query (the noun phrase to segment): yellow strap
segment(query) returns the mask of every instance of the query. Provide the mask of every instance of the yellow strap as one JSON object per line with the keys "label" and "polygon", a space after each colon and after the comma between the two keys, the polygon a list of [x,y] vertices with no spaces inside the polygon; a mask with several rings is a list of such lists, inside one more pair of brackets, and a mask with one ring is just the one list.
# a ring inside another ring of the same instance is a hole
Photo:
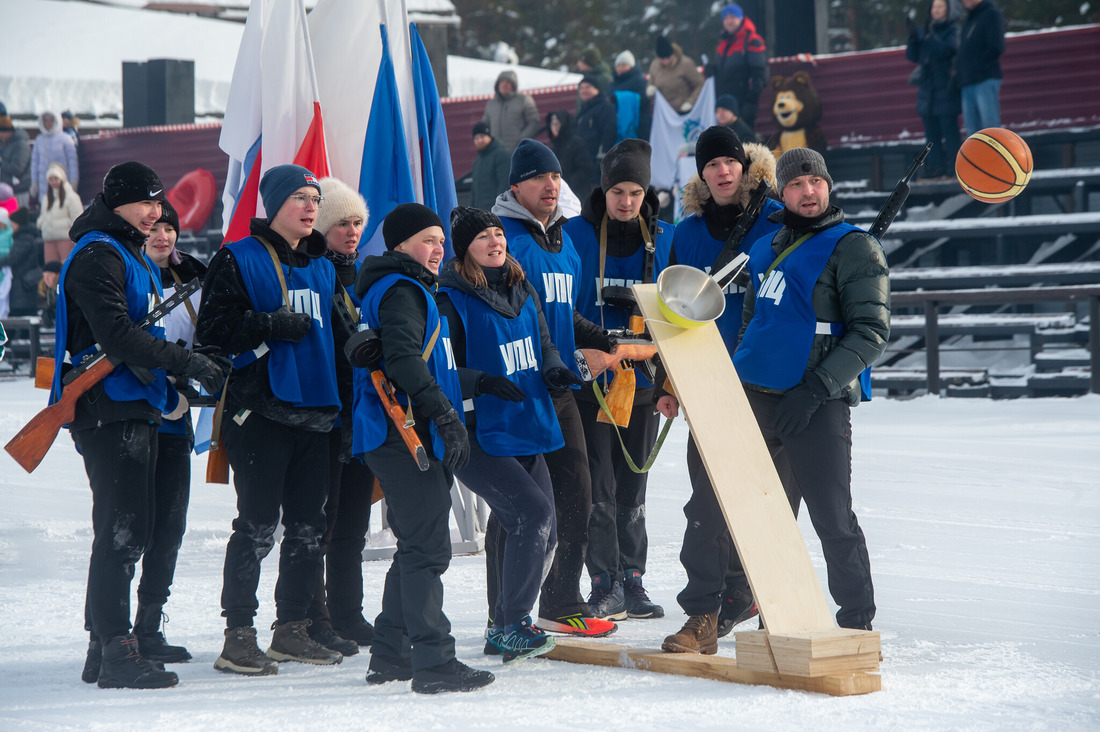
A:
{"label": "yellow strap", "polygon": [[[436,327],[422,353],[422,360],[428,362],[439,335],[441,327],[441,322],[437,322]],[[412,400],[409,396],[406,412],[406,426],[412,426],[415,422],[412,410]]]}
{"label": "yellow strap", "polygon": [[[197,325],[197,314],[189,298],[183,302],[189,314],[193,326]],[[174,281],[178,286],[183,284],[181,279],[174,269],[168,267],[169,271]]]}
{"label": "yellow strap", "polygon": [[761,278],[761,282],[765,281],[772,271],[789,255],[803,243],[813,235],[813,231],[804,235],[798,239],[780,254],[773,262],[765,272]]}
{"label": "yellow strap", "polygon": [[294,310],[293,309],[289,300],[289,296],[282,265],[272,245],[265,239],[259,236],[254,236],[263,246],[267,251],[273,263],[282,292],[284,305],[290,310]]}

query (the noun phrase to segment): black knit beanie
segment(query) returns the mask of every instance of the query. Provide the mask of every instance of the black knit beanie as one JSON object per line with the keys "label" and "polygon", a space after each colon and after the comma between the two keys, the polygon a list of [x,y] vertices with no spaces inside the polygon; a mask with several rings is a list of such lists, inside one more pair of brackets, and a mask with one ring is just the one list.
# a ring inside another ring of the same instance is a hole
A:
{"label": "black knit beanie", "polygon": [[442,222],[435,211],[419,203],[406,203],[399,205],[387,214],[382,225],[384,241],[387,249],[392,251],[399,245],[424,229],[434,226],[443,227]]}
{"label": "black knit beanie", "polygon": [[736,134],[728,127],[721,125],[714,125],[703,131],[697,140],[695,157],[697,172],[701,175],[707,163],[718,157],[730,157],[736,159],[744,166],[748,166],[748,160],[742,144]]}
{"label": "black knit beanie", "polygon": [[26,226],[30,223],[30,211],[25,207],[19,207],[10,216],[10,221],[21,227]]}
{"label": "black knit beanie", "polygon": [[561,173],[561,167],[557,158],[551,149],[539,141],[529,138],[524,138],[517,146],[512,154],[509,178],[509,185],[516,184],[542,173],[553,172]]}
{"label": "black knit beanie", "polygon": [[484,122],[478,122],[473,126],[472,136],[476,137],[480,134],[491,136],[490,126]]}
{"label": "black knit beanie", "polygon": [[652,149],[649,143],[640,139],[628,138],[619,142],[609,150],[601,162],[601,189],[605,192],[614,186],[625,181],[636,183],[645,190],[649,188],[651,176],[651,163]]}
{"label": "black knit beanie", "polygon": [[603,89],[603,84],[598,76],[592,73],[587,73],[583,75],[580,83],[588,83],[602,93]]}
{"label": "black knit beanie", "polygon": [[658,58],[667,58],[674,55],[674,50],[671,43],[667,37],[663,36],[659,36],[656,43],[656,54]]}
{"label": "black knit beanie", "polygon": [[166,223],[173,228],[178,235],[180,232],[180,226],[179,217],[177,212],[169,201],[166,199],[161,202],[162,214],[156,223]]}
{"label": "black knit beanie", "polygon": [[164,187],[158,175],[150,168],[139,162],[131,161],[116,165],[109,169],[103,178],[103,198],[108,207],[112,209],[131,203],[150,200],[165,201]]}
{"label": "black knit beanie", "polygon": [[479,233],[490,227],[498,227],[503,229],[503,224],[499,217],[491,212],[482,209],[466,206],[459,206],[452,210],[450,219],[451,229],[451,243],[455,256],[460,259],[464,259],[469,246]]}

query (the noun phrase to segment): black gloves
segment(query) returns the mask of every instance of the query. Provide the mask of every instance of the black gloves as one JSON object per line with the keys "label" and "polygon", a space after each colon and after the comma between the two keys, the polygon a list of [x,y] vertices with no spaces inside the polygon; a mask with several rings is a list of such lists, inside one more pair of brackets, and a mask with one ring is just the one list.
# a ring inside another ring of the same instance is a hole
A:
{"label": "black gloves", "polygon": [[818,375],[811,373],[802,383],[786,392],[776,405],[776,429],[785,436],[797,435],[807,427],[813,414],[828,397],[828,391]]}
{"label": "black gloves", "polygon": [[575,385],[579,386],[584,384],[583,380],[577,375],[566,367],[562,366],[556,366],[546,371],[543,375],[543,380],[550,389],[555,390],[563,390]]}
{"label": "black gloves", "polygon": [[456,410],[452,408],[434,419],[439,434],[445,445],[445,450],[442,460],[445,467],[452,471],[463,468],[467,463],[470,455],[470,446],[467,432]]}
{"label": "black gloves", "polygon": [[220,391],[230,367],[230,362],[223,357],[208,355],[194,351],[188,358],[181,372],[184,377],[195,379],[208,394],[216,395]]}
{"label": "black gloves", "polygon": [[526,393],[506,377],[484,373],[478,378],[476,386],[476,395],[491,395],[506,401],[521,402],[526,398]]}
{"label": "black gloves", "polygon": [[271,339],[289,341],[295,343],[299,342],[305,337],[311,326],[311,315],[304,313],[294,313],[284,306],[269,314],[271,335]]}

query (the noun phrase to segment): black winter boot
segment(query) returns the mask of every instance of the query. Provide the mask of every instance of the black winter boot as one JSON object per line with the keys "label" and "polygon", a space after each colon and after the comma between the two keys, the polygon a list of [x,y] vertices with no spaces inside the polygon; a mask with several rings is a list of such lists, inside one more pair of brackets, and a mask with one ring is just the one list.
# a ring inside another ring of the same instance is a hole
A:
{"label": "black winter boot", "polygon": [[330,650],[335,651],[345,656],[351,656],[359,653],[359,645],[354,641],[343,637],[334,631],[332,624],[327,621],[312,621],[307,630],[310,638]]}
{"label": "black winter boot", "polygon": [[280,624],[276,623],[272,625],[273,631],[272,640],[266,655],[277,661],[295,661],[321,665],[339,664],[343,659],[343,655],[330,649],[310,638],[308,631],[310,620],[304,619]]}
{"label": "black winter boot", "polygon": [[137,639],[133,634],[112,638],[103,644],[101,669],[97,684],[102,688],[130,688],[143,689],[164,688],[176,685],[179,677],[174,673],[167,671],[141,656]]}
{"label": "black winter boot", "polygon": [[374,627],[360,614],[347,619],[333,619],[332,623],[334,632],[341,637],[355,642],[360,646],[372,646],[374,634]]}
{"label": "black winter boot", "polygon": [[160,630],[161,619],[167,622],[167,616],[162,612],[162,606],[143,605],[139,604],[135,618],[134,633],[139,643],[141,655],[149,660],[164,663],[179,663],[191,660],[192,656],[185,647],[168,644],[164,635]]}
{"label": "black winter boot", "polygon": [[727,590],[723,595],[718,622],[717,633],[718,638],[724,637],[730,633],[735,626],[750,619],[758,614],[758,608],[751,593],[741,590]]}
{"label": "black winter boot", "polygon": [[393,681],[407,681],[414,677],[410,659],[400,659],[372,653],[365,682],[371,685],[379,685]]}
{"label": "black winter boot", "polygon": [[462,663],[455,657],[445,663],[434,667],[413,672],[412,683],[412,690],[417,693],[428,694],[456,691],[473,691],[481,688],[493,682],[495,678],[492,673],[471,668]]}
{"label": "black winter boot", "polygon": [[93,635],[89,642],[85,664],[82,673],[81,678],[83,682],[90,684],[96,683],[99,677],[102,658],[102,645],[98,638]]}

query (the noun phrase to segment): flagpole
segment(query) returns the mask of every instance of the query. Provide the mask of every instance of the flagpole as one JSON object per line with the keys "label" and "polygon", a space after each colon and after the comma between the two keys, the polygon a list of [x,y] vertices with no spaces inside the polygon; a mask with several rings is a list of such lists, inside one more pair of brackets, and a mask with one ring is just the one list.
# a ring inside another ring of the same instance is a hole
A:
{"label": "flagpole", "polygon": [[[313,60],[312,45],[309,30],[307,14],[303,0],[297,0],[301,18],[301,24],[303,32],[307,63],[312,92],[315,102],[319,102],[320,98],[319,88],[316,71]],[[327,138],[323,138],[325,159],[328,160],[327,142]]]}

